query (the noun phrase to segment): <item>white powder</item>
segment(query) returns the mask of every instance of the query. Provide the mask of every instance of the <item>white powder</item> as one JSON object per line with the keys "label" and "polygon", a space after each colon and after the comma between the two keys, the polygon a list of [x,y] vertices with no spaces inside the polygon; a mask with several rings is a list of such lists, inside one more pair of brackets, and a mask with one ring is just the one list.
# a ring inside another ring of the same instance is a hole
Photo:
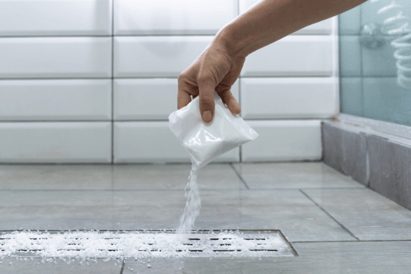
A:
{"label": "white powder", "polygon": [[234,116],[224,104],[219,96],[215,93],[215,109],[214,118],[211,123],[204,123],[200,114],[199,97],[195,98],[185,107],[170,114],[169,117],[169,125],[170,129],[175,135],[179,141],[189,154],[192,164],[192,168],[186,190],[186,205],[177,230],[178,234],[190,233],[194,226],[195,220],[199,214],[201,206],[201,201],[197,181],[197,171],[222,154],[258,137],[258,134],[239,116]]}
{"label": "white powder", "polygon": [[180,219],[179,226],[176,232],[178,234],[190,234],[194,226],[195,221],[200,212],[201,204],[201,200],[197,180],[198,169],[194,163],[192,167],[185,190],[185,195],[187,199],[185,207],[183,214]]}
{"label": "white powder", "polygon": [[[29,255],[41,256],[44,262],[52,262],[56,258],[62,258],[68,263],[72,262],[72,259],[92,261],[97,262],[96,258],[104,258],[105,263],[111,259],[117,263],[122,262],[117,259],[132,258],[141,259],[154,257],[171,258],[194,256],[206,257],[211,256],[235,256],[260,257],[263,252],[251,252],[250,249],[256,249],[256,243],[248,238],[265,238],[264,245],[258,242],[257,248],[266,249],[276,249],[280,252],[288,247],[278,235],[246,235],[234,232],[223,232],[214,234],[196,234],[194,239],[187,237],[183,238],[179,235],[166,233],[127,232],[123,233],[107,231],[103,232],[94,231],[84,232],[66,232],[58,233],[30,232],[24,231],[20,232],[5,233],[0,235],[0,259],[11,256],[19,258]],[[215,252],[216,248],[220,251],[229,250],[234,250],[234,252]],[[271,252],[270,256],[277,256]]]}
{"label": "white powder", "polygon": [[[182,257],[198,253],[202,256],[234,256],[238,255],[256,257],[261,256],[261,252],[252,252],[248,249],[256,247],[251,241],[244,238],[238,234],[215,234],[211,240],[210,235],[196,236],[197,239],[184,238],[183,234],[190,234],[193,229],[195,221],[200,212],[201,202],[197,179],[198,170],[222,154],[258,137],[257,133],[238,116],[233,116],[217,95],[216,97],[215,116],[210,124],[203,123],[200,113],[198,97],[187,106],[169,115],[170,128],[188,152],[193,163],[185,193],[187,198],[186,205],[177,230],[177,234],[163,233],[145,233],[135,232],[123,233],[107,232],[101,233],[97,231],[83,232],[45,233],[26,231],[0,234],[0,262],[3,257],[12,256],[19,258],[23,253],[28,253],[43,257],[42,262],[52,262],[54,258],[61,258],[69,264],[73,262],[72,258],[84,260],[91,260],[97,262],[96,258],[107,258],[103,261],[117,258]],[[280,250],[286,248],[278,237],[274,236],[263,249],[271,249],[276,248]],[[117,259],[115,264],[121,265],[121,261]],[[225,251],[220,248],[229,248]],[[146,267],[152,267],[148,263]]]}
{"label": "white powder", "polygon": [[170,114],[169,117],[169,125],[170,129],[175,135],[181,144],[188,152],[192,163],[201,168],[222,154],[231,150],[249,141],[256,139],[259,135],[239,116],[234,116],[224,104],[217,94],[215,97],[215,109],[214,118],[211,123],[204,123],[200,115],[199,96],[193,100],[185,107]]}

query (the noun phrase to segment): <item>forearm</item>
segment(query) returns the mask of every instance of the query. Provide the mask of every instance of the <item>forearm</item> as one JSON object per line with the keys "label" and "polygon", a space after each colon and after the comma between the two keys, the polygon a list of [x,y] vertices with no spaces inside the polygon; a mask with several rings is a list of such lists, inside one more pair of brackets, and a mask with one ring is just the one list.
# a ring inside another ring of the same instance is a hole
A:
{"label": "forearm", "polygon": [[348,10],[362,3],[366,2],[366,0],[264,0],[231,22],[218,32],[214,40],[221,44],[233,55],[237,57],[245,57],[251,53],[284,37],[304,27],[331,17]]}

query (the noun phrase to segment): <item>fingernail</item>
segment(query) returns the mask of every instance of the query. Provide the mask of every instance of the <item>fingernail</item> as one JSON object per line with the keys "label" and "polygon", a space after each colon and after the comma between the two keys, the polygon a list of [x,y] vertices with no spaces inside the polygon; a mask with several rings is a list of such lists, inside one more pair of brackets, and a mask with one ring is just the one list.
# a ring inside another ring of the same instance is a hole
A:
{"label": "fingernail", "polygon": [[212,116],[211,111],[204,111],[202,116],[204,121],[206,122],[210,122],[212,120]]}

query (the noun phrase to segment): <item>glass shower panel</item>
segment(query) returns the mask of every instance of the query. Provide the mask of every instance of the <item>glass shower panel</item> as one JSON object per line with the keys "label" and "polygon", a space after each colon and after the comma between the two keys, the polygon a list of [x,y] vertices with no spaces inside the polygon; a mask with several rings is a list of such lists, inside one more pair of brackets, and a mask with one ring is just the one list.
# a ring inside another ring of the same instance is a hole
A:
{"label": "glass shower panel", "polygon": [[411,0],[370,0],[361,5],[340,15],[339,20],[340,46],[340,85],[341,95],[340,102],[341,112],[373,119],[411,126]]}

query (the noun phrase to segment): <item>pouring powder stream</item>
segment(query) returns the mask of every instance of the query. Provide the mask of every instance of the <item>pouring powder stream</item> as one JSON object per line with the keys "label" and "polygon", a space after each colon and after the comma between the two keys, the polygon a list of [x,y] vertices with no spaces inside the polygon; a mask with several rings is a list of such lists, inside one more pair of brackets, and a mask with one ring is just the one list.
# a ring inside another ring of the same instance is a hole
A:
{"label": "pouring powder stream", "polygon": [[185,190],[185,197],[187,198],[185,208],[183,214],[180,219],[179,224],[177,231],[178,234],[189,234],[192,230],[196,219],[200,212],[201,206],[201,200],[197,181],[198,167],[193,163],[192,167]]}
{"label": "pouring powder stream", "polygon": [[192,165],[188,183],[185,189],[186,203],[183,214],[180,219],[178,228],[176,232],[179,234],[187,234],[191,233],[196,219],[200,212],[201,202],[197,180],[197,176],[198,170],[206,165],[219,156],[241,145],[258,137],[258,135],[239,115],[233,115],[215,92],[215,108],[213,121],[209,123],[204,123],[200,113],[199,97],[194,98],[188,105],[174,112],[169,115],[169,127],[181,144],[189,153]]}

